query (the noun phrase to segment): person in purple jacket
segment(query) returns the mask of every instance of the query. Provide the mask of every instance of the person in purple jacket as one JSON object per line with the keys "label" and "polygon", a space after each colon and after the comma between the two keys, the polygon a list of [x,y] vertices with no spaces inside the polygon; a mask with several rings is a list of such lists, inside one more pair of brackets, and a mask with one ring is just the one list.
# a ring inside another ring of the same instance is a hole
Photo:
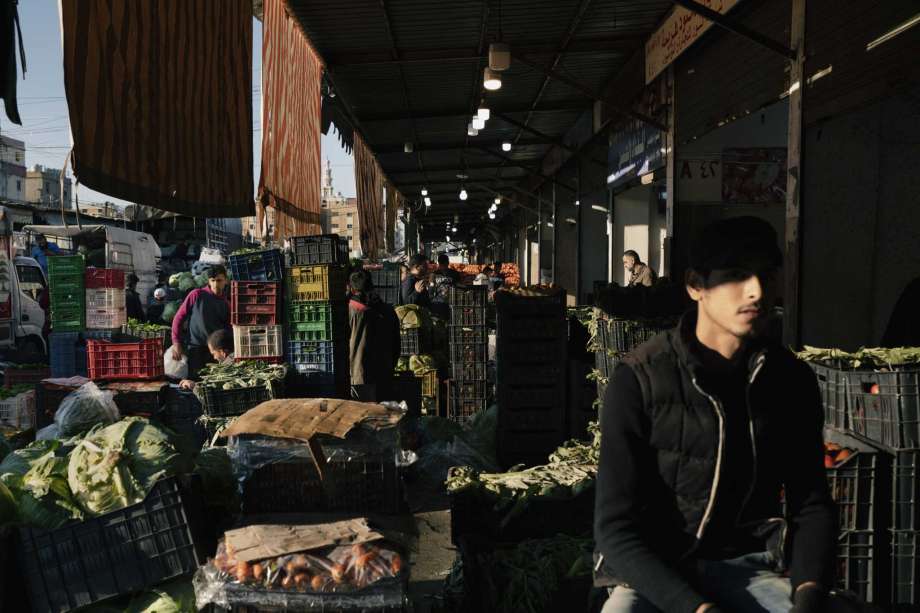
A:
{"label": "person in purple jacket", "polygon": [[[180,360],[184,354],[188,356],[188,379],[195,379],[199,370],[213,359],[208,348],[208,340],[213,332],[223,329],[230,330],[230,304],[225,294],[228,281],[226,269],[221,264],[210,267],[208,286],[191,291],[183,302],[176,314],[172,324],[172,350],[174,360]],[[182,344],[183,323],[188,320],[188,345],[187,350]]]}

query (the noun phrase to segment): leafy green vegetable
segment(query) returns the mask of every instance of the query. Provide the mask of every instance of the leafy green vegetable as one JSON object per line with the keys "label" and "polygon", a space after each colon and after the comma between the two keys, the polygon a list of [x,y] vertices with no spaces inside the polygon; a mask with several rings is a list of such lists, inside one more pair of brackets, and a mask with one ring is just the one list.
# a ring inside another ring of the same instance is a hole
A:
{"label": "leafy green vegetable", "polygon": [[195,604],[195,593],[192,584],[189,580],[181,580],[160,586],[142,594],[131,601],[124,613],[198,613]]}
{"label": "leafy green vegetable", "polygon": [[431,315],[427,309],[413,304],[408,305],[400,305],[395,308],[396,313],[400,321],[401,329],[405,330],[414,329],[430,329],[432,325]]}
{"label": "leafy green vegetable", "polygon": [[235,389],[266,386],[271,390],[272,384],[283,380],[287,374],[287,366],[267,363],[255,360],[246,360],[223,365],[213,363],[208,365],[198,372],[201,380],[195,387],[195,394],[202,399],[205,390],[209,388],[224,389]]}
{"label": "leafy green vegetable", "polygon": [[3,400],[15,397],[22,393],[34,390],[34,385],[30,384],[19,384],[8,388],[0,388],[0,400]]}
{"label": "leafy green vegetable", "polygon": [[132,318],[128,318],[126,326],[126,329],[129,334],[136,331],[152,334],[157,334],[169,331],[169,327],[161,324],[142,322]]}
{"label": "leafy green vegetable", "polygon": [[80,519],[83,515],[73,498],[68,487],[66,473],[67,461],[65,452],[68,448],[59,441],[39,441],[27,447],[11,453],[0,465],[0,480],[7,491],[1,493],[5,496],[7,492],[14,501],[17,519],[27,525],[45,528],[57,528],[73,519]]}
{"label": "leafy green vegetable", "polygon": [[70,454],[67,475],[69,485],[80,505],[93,514],[100,514],[123,508],[143,500],[158,479],[174,474],[181,460],[167,432],[143,418],[129,417],[107,427],[93,429]]}
{"label": "leafy green vegetable", "polygon": [[162,316],[162,320],[164,324],[171,325],[173,320],[181,305],[181,301],[170,301],[165,305],[164,310]]}
{"label": "leafy green vegetable", "polygon": [[915,365],[920,364],[920,348],[914,347],[888,348],[861,348],[855,352],[847,352],[843,350],[834,348],[820,348],[805,346],[803,350],[796,354],[803,361],[823,363],[842,368],[863,369],[883,369],[898,366]]}

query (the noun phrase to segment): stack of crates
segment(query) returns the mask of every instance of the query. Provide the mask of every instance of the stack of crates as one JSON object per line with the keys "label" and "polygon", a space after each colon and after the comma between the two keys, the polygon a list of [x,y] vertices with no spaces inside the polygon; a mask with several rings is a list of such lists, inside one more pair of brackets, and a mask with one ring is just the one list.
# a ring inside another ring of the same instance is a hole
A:
{"label": "stack of crates", "polygon": [[449,332],[451,367],[451,380],[448,398],[447,414],[449,419],[462,423],[467,421],[477,413],[487,408],[488,400],[487,366],[488,354],[488,341],[486,321],[487,288],[482,286],[461,287],[457,286],[449,288],[449,299],[451,307],[451,320]]}
{"label": "stack of crates", "polygon": [[59,255],[48,257],[48,267],[50,294],[51,328],[53,332],[78,332],[84,329],[85,316],[84,273],[84,261],[82,256],[66,256]]}
{"label": "stack of crates", "polygon": [[498,432],[497,441],[501,464],[508,466],[520,463],[535,465],[545,463],[546,457],[567,438],[567,376],[568,326],[565,307],[566,292],[542,296],[525,296],[507,292],[497,292],[496,299]]}
{"label": "stack of crates", "polygon": [[123,327],[127,323],[125,296],[125,274],[123,270],[95,268],[87,268],[84,275],[86,308],[86,328],[90,329],[109,330]]}
{"label": "stack of crates", "polygon": [[381,265],[368,265],[364,268],[369,272],[376,292],[383,301],[393,305],[397,305],[401,303],[401,273],[399,264],[391,263],[384,263]]}
{"label": "stack of crates", "polygon": [[282,300],[283,257],[278,248],[232,255],[229,260],[232,277],[231,286],[231,311],[234,336],[234,352],[237,360],[255,359],[279,364],[283,358],[283,334],[281,310]]}
{"label": "stack of crates", "polygon": [[346,298],[346,269],[341,265],[347,263],[347,250],[341,250],[342,243],[337,235],[292,237],[292,265],[287,271],[287,334],[286,359],[310,395],[336,397],[344,394],[349,381],[348,318]]}

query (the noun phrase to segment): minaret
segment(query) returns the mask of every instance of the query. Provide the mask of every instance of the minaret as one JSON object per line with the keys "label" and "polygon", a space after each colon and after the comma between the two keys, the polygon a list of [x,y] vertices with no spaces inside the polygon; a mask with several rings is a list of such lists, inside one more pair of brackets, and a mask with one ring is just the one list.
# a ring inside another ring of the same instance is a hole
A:
{"label": "minaret", "polygon": [[328,200],[334,197],[332,178],[331,162],[327,157],[325,176],[322,188],[322,197]]}

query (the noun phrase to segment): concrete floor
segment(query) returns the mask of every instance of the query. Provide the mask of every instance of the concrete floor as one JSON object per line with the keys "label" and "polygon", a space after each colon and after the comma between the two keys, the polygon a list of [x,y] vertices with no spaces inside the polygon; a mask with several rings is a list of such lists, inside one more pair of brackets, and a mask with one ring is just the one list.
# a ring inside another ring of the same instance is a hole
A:
{"label": "concrete floor", "polygon": [[449,574],[456,558],[456,551],[451,540],[451,522],[448,496],[443,492],[431,491],[418,484],[406,483],[407,495],[417,531],[417,548],[410,556],[410,572],[409,595],[412,613],[441,613],[447,611],[442,594],[445,580]]}

